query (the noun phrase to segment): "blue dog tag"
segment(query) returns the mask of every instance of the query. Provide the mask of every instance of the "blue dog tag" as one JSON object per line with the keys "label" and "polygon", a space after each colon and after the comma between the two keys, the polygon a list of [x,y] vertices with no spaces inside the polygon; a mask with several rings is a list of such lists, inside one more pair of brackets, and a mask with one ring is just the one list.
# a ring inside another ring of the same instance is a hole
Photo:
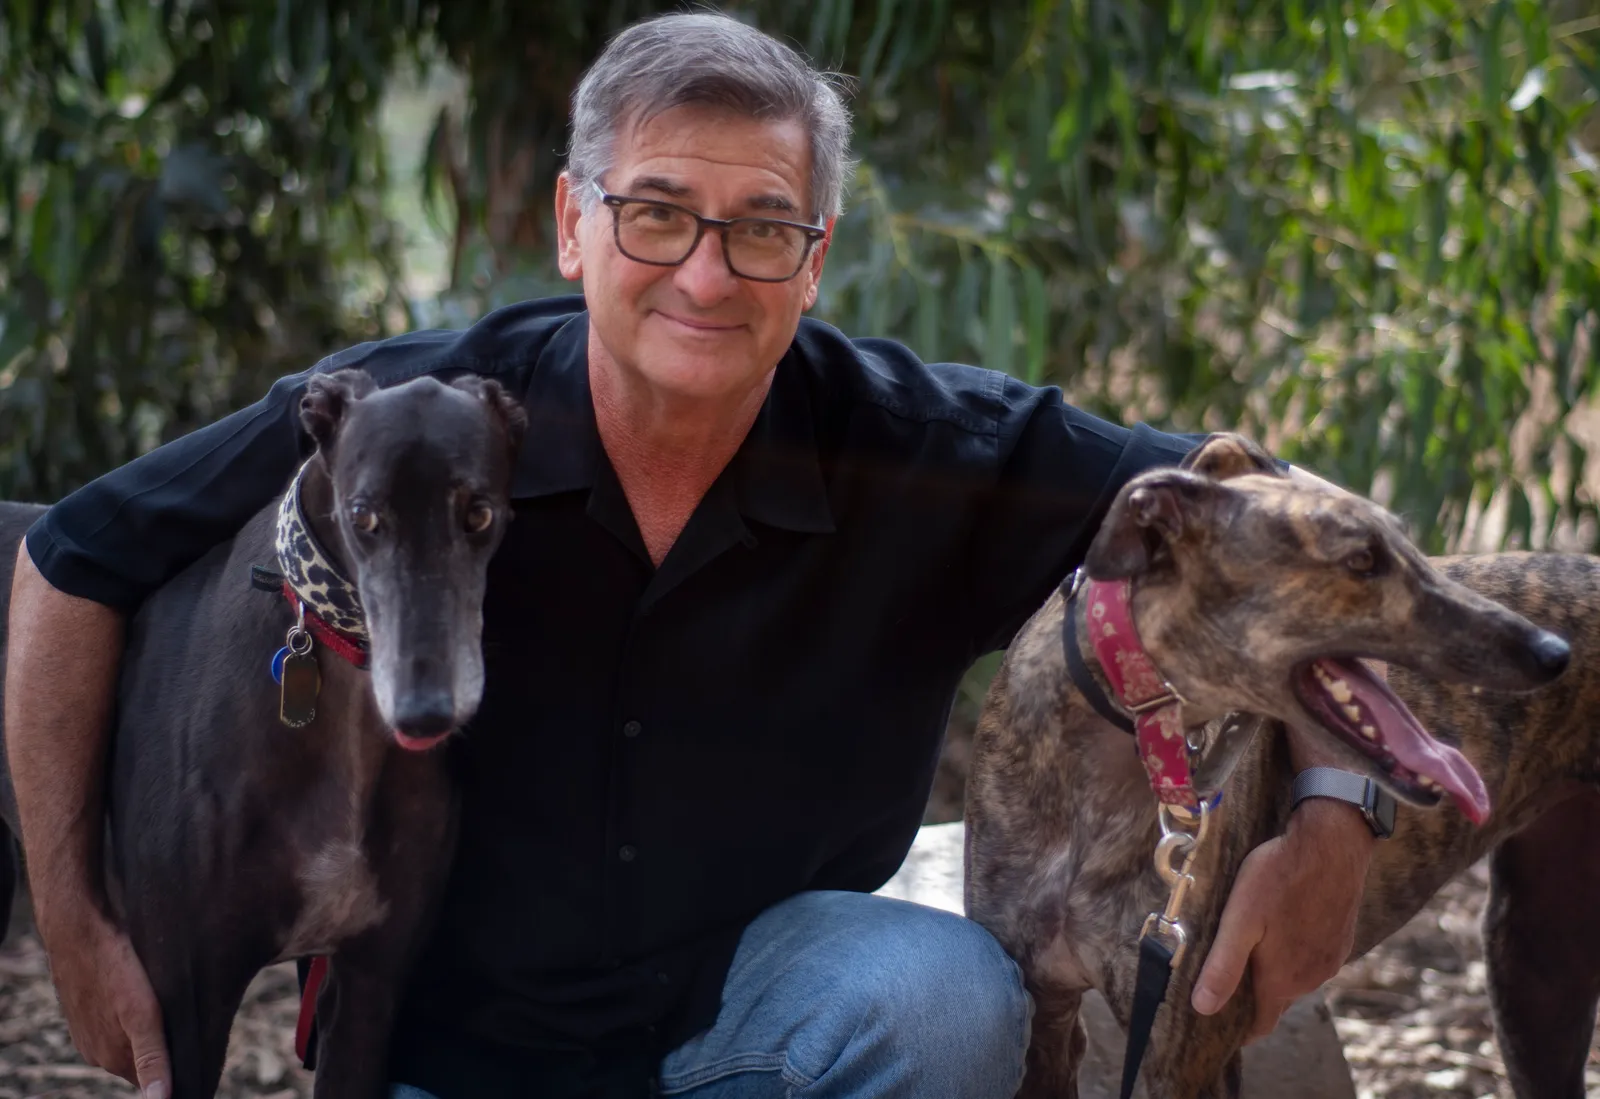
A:
{"label": "blue dog tag", "polygon": [[284,661],[290,651],[286,646],[278,650],[274,655],[271,662],[271,673],[273,680],[281,685],[282,681],[282,673]]}

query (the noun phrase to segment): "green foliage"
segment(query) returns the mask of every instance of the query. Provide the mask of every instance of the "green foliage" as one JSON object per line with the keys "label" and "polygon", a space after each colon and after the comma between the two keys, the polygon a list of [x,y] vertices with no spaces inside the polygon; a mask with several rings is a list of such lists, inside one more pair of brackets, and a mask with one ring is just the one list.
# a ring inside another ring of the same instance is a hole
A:
{"label": "green foliage", "polygon": [[[1538,540],[1557,519],[1594,514],[1565,425],[1594,382],[1597,211],[1594,100],[1600,89],[1600,17],[1557,0],[1270,0],[732,0],[727,9],[791,38],[821,61],[857,76],[859,178],[829,261],[819,313],[852,332],[898,336],[926,357],[973,361],[1064,386],[1071,398],[1108,415],[1195,430],[1237,426],[1329,477],[1389,500],[1436,549],[1502,489],[1513,537]],[[0,38],[0,98],[21,106],[0,127],[0,493],[50,495],[257,392],[264,377],[418,316],[461,323],[496,301],[554,289],[546,214],[572,83],[612,31],[635,17],[677,5],[639,0],[448,4],[257,0],[242,3],[8,0]],[[430,118],[423,186],[434,215],[459,247],[443,300],[401,300],[394,235],[378,212],[384,182],[373,109],[396,68],[445,58],[466,75],[468,112]]]}
{"label": "green foliage", "polygon": [[390,224],[379,214],[383,161],[369,118],[401,41],[392,25],[331,5],[293,1],[257,6],[8,0],[0,22],[0,235],[0,496],[48,499],[172,436],[209,421],[258,395],[270,377],[304,366],[344,342],[385,330],[383,304],[398,305]]}
{"label": "green foliage", "polygon": [[[1060,0],[999,9],[953,2],[922,9],[942,30],[932,35],[889,3],[859,6],[825,46],[866,76],[860,127],[865,162],[852,221],[832,256],[824,310],[853,329],[895,332],[927,356],[973,360],[1063,384],[1074,399],[1118,419],[1145,418],[1191,430],[1238,427],[1328,477],[1387,498],[1432,548],[1442,547],[1500,486],[1512,481],[1509,532],[1528,544],[1534,517],[1523,490],[1542,495],[1544,525],[1595,511],[1576,475],[1551,476],[1567,413],[1588,394],[1595,375],[1597,180],[1591,155],[1599,18],[1554,19],[1559,8],[1536,0],[1383,3]],[[1528,417],[1514,453],[1512,425]]]}

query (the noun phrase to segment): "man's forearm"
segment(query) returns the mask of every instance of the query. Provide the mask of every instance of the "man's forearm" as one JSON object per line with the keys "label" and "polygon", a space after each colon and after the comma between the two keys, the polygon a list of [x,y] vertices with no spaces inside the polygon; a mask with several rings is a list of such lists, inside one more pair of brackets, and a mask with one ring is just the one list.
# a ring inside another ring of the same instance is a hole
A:
{"label": "man's forearm", "polygon": [[105,763],[108,726],[122,644],[123,620],[117,610],[58,591],[39,573],[23,544],[18,551],[8,622],[4,717],[6,752],[21,819],[23,846],[42,932],[48,937],[50,924],[87,911],[83,904],[103,905],[102,851]]}

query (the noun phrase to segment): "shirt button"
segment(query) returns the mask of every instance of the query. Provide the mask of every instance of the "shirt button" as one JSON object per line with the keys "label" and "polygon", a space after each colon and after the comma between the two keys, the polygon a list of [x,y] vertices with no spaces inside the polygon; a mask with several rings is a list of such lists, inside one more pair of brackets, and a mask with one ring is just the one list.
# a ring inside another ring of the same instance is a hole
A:
{"label": "shirt button", "polygon": [[623,725],[622,730],[625,737],[630,738],[636,738],[642,730],[641,722],[635,720],[629,720]]}
{"label": "shirt button", "polygon": [[636,858],[637,850],[635,846],[631,845],[624,845],[619,849],[618,856],[622,862],[631,862]]}

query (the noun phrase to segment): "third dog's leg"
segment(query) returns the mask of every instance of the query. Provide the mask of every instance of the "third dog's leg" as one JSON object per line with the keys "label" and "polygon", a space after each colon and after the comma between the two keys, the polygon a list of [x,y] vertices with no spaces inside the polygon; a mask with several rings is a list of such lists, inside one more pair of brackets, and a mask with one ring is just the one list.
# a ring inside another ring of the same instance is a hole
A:
{"label": "third dog's leg", "polygon": [[1553,807],[1528,827],[1504,842],[1492,856],[1491,893],[1483,924],[1489,983],[1503,1059],[1518,1099],[1584,1099],[1584,1067],[1594,1031],[1596,1000],[1600,993],[1600,939],[1593,934],[1593,914],[1600,903],[1600,849],[1594,841],[1600,830],[1600,792],[1585,790]]}
{"label": "third dog's leg", "polygon": [[1078,1099],[1077,1075],[1086,1050],[1086,1037],[1080,1016],[1083,993],[1080,989],[1067,990],[1045,985],[1030,985],[1029,990],[1034,1002],[1031,1037],[1024,1078],[1016,1099]]}

